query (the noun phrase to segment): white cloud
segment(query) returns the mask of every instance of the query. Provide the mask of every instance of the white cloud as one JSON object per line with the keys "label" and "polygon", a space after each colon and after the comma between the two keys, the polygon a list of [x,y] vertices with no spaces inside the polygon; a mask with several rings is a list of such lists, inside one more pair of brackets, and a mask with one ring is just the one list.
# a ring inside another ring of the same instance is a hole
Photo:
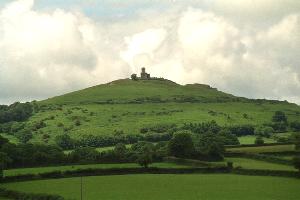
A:
{"label": "white cloud", "polygon": [[[299,61],[300,41],[300,13],[294,11],[298,1],[288,0],[286,9],[273,4],[271,0],[266,1],[246,0],[244,5],[239,1],[231,0],[226,3],[216,0],[210,5],[203,1],[201,10],[191,1],[187,3],[180,2],[164,12],[144,8],[137,13],[135,18],[121,19],[117,21],[107,21],[95,20],[77,11],[66,11],[59,8],[51,11],[44,11],[34,10],[34,0],[19,0],[9,4],[0,11],[0,102],[6,103],[19,100],[38,99],[49,97],[96,84],[130,76],[131,72],[136,74],[141,66],[145,66],[152,75],[165,77],[181,83],[205,83],[236,95],[257,98],[268,98],[285,99],[300,103],[300,65]],[[272,13],[267,23],[262,23],[257,18],[269,16],[263,15],[263,10],[269,10],[265,13]],[[246,19],[245,13],[259,14]],[[238,15],[229,14],[231,9],[237,10]],[[282,6],[284,1],[277,1]]]}

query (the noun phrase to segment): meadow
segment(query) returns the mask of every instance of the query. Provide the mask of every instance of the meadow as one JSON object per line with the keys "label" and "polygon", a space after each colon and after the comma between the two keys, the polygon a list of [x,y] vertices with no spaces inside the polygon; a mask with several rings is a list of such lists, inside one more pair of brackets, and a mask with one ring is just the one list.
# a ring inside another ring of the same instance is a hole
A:
{"label": "meadow", "polygon": [[293,152],[295,149],[295,145],[291,144],[286,144],[288,145],[281,145],[267,146],[263,146],[247,147],[231,148],[227,148],[226,151],[231,152],[251,153],[265,153],[288,152]]}
{"label": "meadow", "polygon": [[[278,200],[286,199],[293,200],[298,200],[300,195],[299,184],[300,186],[300,180],[289,178],[269,177],[234,175],[220,174],[202,175],[198,174],[188,175],[163,175],[145,174],[143,175],[121,175],[109,176],[87,177],[83,177],[83,199],[94,200],[105,199],[109,200],[132,199],[155,200],[165,200],[169,199],[176,200],[203,200],[207,199],[214,200],[235,200],[242,199],[246,200],[251,199]],[[27,192],[55,194],[60,195],[68,199],[80,199],[80,178],[67,178],[63,179],[57,179],[22,182],[3,184],[4,188]]]}

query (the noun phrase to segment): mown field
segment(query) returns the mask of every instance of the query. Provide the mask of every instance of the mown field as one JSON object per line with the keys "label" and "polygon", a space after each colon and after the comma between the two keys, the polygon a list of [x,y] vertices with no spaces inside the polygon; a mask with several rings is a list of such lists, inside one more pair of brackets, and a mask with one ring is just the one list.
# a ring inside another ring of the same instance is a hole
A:
{"label": "mown field", "polygon": [[[247,176],[233,175],[214,175],[216,174],[208,175],[157,175],[150,174],[146,175],[121,175],[93,177],[83,177],[83,199],[94,200],[121,200],[137,199],[150,200],[165,200],[169,199],[176,200],[221,200],[236,200],[240,199],[249,200],[257,199],[270,200],[280,200],[284,199],[293,200],[298,200],[300,195],[299,187],[300,183],[299,179],[273,177]],[[58,179],[34,181],[4,184],[4,188],[27,192],[57,194],[69,199],[80,199],[80,178],[67,178],[63,179]]]}
{"label": "mown field", "polygon": [[289,145],[283,145],[265,146],[247,147],[231,148],[227,148],[226,151],[231,152],[251,153],[266,153],[287,152],[291,152],[295,150],[295,145],[291,144],[287,144]]}

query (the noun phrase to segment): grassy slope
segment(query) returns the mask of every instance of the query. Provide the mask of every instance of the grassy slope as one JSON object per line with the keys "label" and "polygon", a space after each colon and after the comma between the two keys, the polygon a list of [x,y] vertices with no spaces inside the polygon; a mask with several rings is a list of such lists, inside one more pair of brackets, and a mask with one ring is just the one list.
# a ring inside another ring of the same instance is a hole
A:
{"label": "grassy slope", "polygon": [[[101,199],[114,200],[121,199],[128,200],[126,199],[163,200],[169,199],[178,200],[199,200],[203,199],[216,200],[220,199],[225,200],[242,199],[246,200],[259,199],[265,199],[280,200],[285,199],[294,200],[298,200],[300,195],[299,185],[300,180],[288,178],[249,176],[227,175],[152,175],[133,175],[111,176],[89,177],[84,177],[83,182],[83,194],[84,199],[95,200]],[[69,178],[65,179],[60,179],[24,182],[4,184],[6,188],[28,192],[58,194],[71,199],[80,199],[80,178]]]}
{"label": "grassy slope", "polygon": [[[140,128],[144,126],[160,123],[174,123],[179,125],[192,122],[196,123],[201,122],[214,120],[223,125],[242,124],[261,124],[265,122],[270,122],[271,118],[275,111],[280,110],[285,111],[290,121],[299,118],[300,108],[299,106],[282,102],[266,102],[260,103],[252,101],[236,102],[237,97],[219,91],[204,85],[197,84],[184,86],[168,81],[133,81],[124,79],[74,92],[42,101],[37,103],[53,108],[38,113],[31,117],[28,122],[33,124],[54,115],[54,119],[49,119],[44,122],[48,125],[41,129],[34,134],[34,141],[41,141],[43,134],[48,134],[52,137],[48,140],[52,142],[55,136],[64,133],[64,128],[68,129],[67,133],[76,138],[80,137],[87,134],[111,134],[116,130],[123,130],[126,134],[139,133]],[[146,97],[157,97],[168,102],[165,103],[154,103],[128,104],[129,101]],[[175,103],[173,99],[183,97],[192,97],[198,100],[210,101],[211,103]],[[123,102],[122,104],[97,104],[110,99],[114,101]],[[75,119],[79,119],[81,123],[80,127],[75,125]],[[221,99],[230,101],[223,103],[218,103],[215,101]],[[58,127],[57,123],[63,123],[65,127]],[[63,105],[62,108],[57,109],[57,105]],[[248,115],[245,119],[244,114]]]}

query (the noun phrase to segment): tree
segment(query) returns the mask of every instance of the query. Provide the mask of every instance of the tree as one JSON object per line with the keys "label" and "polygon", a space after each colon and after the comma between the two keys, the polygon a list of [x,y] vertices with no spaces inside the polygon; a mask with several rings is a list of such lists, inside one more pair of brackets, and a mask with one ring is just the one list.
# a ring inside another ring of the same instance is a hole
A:
{"label": "tree", "polygon": [[259,126],[261,127],[257,127],[255,130],[255,135],[263,137],[270,137],[271,135],[274,131],[274,129],[272,127],[268,126]]}
{"label": "tree", "polygon": [[295,131],[300,131],[300,122],[298,121],[293,121],[295,122],[291,122],[290,127]]}
{"label": "tree", "polygon": [[0,152],[0,178],[3,178],[3,171],[12,160],[11,160],[6,153]]}
{"label": "tree", "polygon": [[121,160],[125,159],[127,151],[125,144],[121,143],[119,143],[115,145],[114,149],[114,153],[116,157],[120,160]]}
{"label": "tree", "polygon": [[19,131],[16,136],[17,136],[17,138],[21,141],[19,142],[25,143],[29,142],[29,140],[33,138],[33,136],[32,132],[28,129],[23,129]]}
{"label": "tree", "polygon": [[153,163],[152,162],[153,152],[151,148],[149,147],[151,146],[146,145],[144,147],[143,145],[141,152],[138,153],[137,159],[137,163],[143,167],[146,168],[148,168],[149,164]]}
{"label": "tree", "polygon": [[293,160],[295,168],[299,170],[300,173],[300,133],[296,133],[298,134],[294,134],[293,137],[295,144],[295,149],[298,154],[299,155],[295,156]]}
{"label": "tree", "polygon": [[137,74],[132,74],[131,77],[132,80],[137,80]]}
{"label": "tree", "polygon": [[196,145],[196,149],[200,154],[208,156],[210,160],[222,160],[225,149],[224,148],[224,142],[222,141],[222,137],[219,137],[218,135],[211,132],[207,132],[207,133],[200,135],[200,136],[197,140]]}
{"label": "tree", "polygon": [[55,137],[55,141],[58,146],[65,150],[72,149],[74,148],[74,142],[70,136],[66,134],[62,134],[64,135],[59,135]]}
{"label": "tree", "polygon": [[195,151],[194,144],[191,135],[190,131],[179,131],[175,133],[174,134],[172,138],[169,142],[168,145],[168,149],[169,155],[182,158],[191,157],[192,155]]}
{"label": "tree", "polygon": [[9,142],[9,140],[8,139],[1,136],[0,137],[0,147],[1,147],[5,144]]}
{"label": "tree", "polygon": [[218,135],[223,142],[224,145],[239,145],[240,143],[237,136],[233,134],[231,134],[231,133],[228,129],[225,129],[221,130],[218,134]]}
{"label": "tree", "polygon": [[259,137],[256,137],[255,142],[256,145],[263,145],[264,143],[264,141],[262,137],[261,136],[257,136]]}
{"label": "tree", "polygon": [[293,160],[295,168],[299,170],[300,173],[300,156],[296,157],[293,159]]}
{"label": "tree", "polygon": [[282,111],[276,111],[272,118],[272,121],[276,123],[281,122],[287,123],[287,118],[284,112]]}

